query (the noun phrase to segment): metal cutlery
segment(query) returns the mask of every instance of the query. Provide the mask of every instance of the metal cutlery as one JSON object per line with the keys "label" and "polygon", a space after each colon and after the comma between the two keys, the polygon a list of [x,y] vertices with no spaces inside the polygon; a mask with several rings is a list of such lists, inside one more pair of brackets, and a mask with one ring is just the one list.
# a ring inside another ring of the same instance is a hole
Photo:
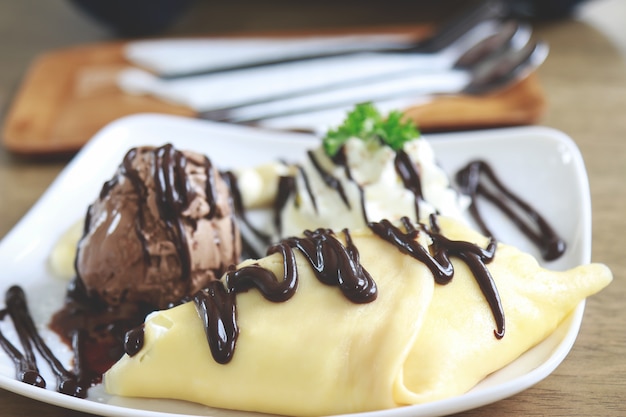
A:
{"label": "metal cutlery", "polygon": [[[277,65],[167,80],[162,79],[142,70],[129,68],[118,75],[118,84],[125,92],[151,94],[165,100],[182,104],[192,108],[200,113],[215,110],[223,111],[239,106],[263,102],[369,82],[377,78],[422,72],[446,71],[452,68],[472,67],[492,53],[506,47],[516,47],[527,42],[530,36],[530,27],[516,23],[488,20],[480,23],[441,51],[433,54],[409,53],[363,53],[293,62]],[[216,116],[208,113],[204,116],[210,119]]]}
{"label": "metal cutlery", "polygon": [[235,63],[218,64],[207,68],[167,74],[158,74],[163,79],[173,79],[240,70],[314,59],[334,57],[364,52],[387,53],[409,53],[432,54],[444,51],[452,46],[483,22],[488,21],[493,21],[505,18],[508,11],[502,0],[485,0],[481,4],[471,6],[438,29],[433,35],[423,40],[404,42],[400,44],[394,43],[387,43],[386,45],[366,44],[359,42],[333,45],[325,50],[312,50],[292,51],[282,56],[269,55],[264,57],[242,58],[241,62]]}
{"label": "metal cutlery", "polygon": [[200,112],[202,118],[213,120],[227,120],[234,111],[243,107],[260,104],[302,96],[383,81],[399,77],[414,76],[420,72],[431,74],[435,72],[453,69],[471,70],[494,54],[498,54],[507,48],[518,49],[530,40],[530,26],[513,21],[508,21],[496,26],[490,25],[488,29],[483,27],[481,36],[473,36],[473,42],[464,42],[464,46],[454,45],[452,50],[441,56],[427,56],[421,57],[407,69],[392,70],[372,75],[361,76],[357,75],[348,79],[338,80],[331,80],[324,84],[311,86],[304,81],[302,86],[298,86],[286,91],[260,96],[231,105]]}
{"label": "metal cutlery", "polygon": [[[237,108],[221,114],[219,120],[234,123],[251,123],[263,120],[345,106],[367,101],[380,101],[405,97],[418,97],[447,94],[482,94],[502,88],[525,77],[544,61],[549,51],[546,43],[531,41],[519,49],[509,48],[468,70],[452,69],[447,71],[427,74],[421,73],[411,76],[391,78],[363,85],[347,87],[326,92],[318,93]],[[199,114],[200,117],[206,118],[207,114]],[[214,113],[209,116],[219,116]]]}
{"label": "metal cutlery", "polygon": [[[386,44],[373,40],[367,42],[348,40],[337,48],[327,43],[328,50],[306,49],[302,54],[293,56],[295,44],[285,44],[286,56],[271,55],[263,59],[263,53],[254,54],[250,61],[226,64],[226,60],[209,69],[172,77],[157,76],[138,69],[127,69],[117,80],[124,91],[152,94],[165,100],[185,105],[194,109],[199,118],[237,123],[250,123],[330,109],[334,111],[366,100],[388,105],[398,98],[400,102],[423,102],[435,95],[468,94],[483,94],[504,87],[521,79],[542,63],[547,54],[547,45],[530,41],[530,27],[515,21],[502,21],[507,12],[504,1],[485,1],[478,7],[442,28],[428,40],[416,43],[402,40]],[[277,44],[273,52],[281,52]],[[211,61],[204,59],[206,65]]]}

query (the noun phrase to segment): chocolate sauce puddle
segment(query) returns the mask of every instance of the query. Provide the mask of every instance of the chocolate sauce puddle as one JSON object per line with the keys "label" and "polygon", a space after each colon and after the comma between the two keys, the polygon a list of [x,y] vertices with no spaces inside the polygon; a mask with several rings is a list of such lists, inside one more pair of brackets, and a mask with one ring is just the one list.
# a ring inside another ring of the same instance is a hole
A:
{"label": "chocolate sauce puddle", "polygon": [[67,370],[55,356],[39,334],[32,319],[23,290],[17,286],[11,286],[5,294],[6,307],[1,316],[9,315],[18,334],[24,353],[21,353],[0,331],[0,343],[5,351],[15,364],[17,379],[28,384],[43,388],[47,387],[46,383],[40,373],[35,360],[35,349],[43,357],[53,372],[57,380],[57,391],[64,394],[80,398],[86,398],[88,385],[84,385],[80,377],[80,372],[74,373]]}
{"label": "chocolate sauce puddle", "polygon": [[[101,382],[102,376],[111,366],[121,358],[126,351],[138,353],[143,345],[143,324],[146,316],[158,308],[145,304],[125,304],[115,307],[106,305],[103,301],[93,296],[88,295],[80,279],[76,278],[69,285],[64,306],[54,314],[49,324],[49,328],[59,335],[66,345],[71,346],[74,354],[73,373],[81,390],[86,391],[89,387]],[[8,355],[20,357],[7,350]],[[188,297],[179,302],[190,301]],[[14,322],[15,326],[19,326],[21,322]],[[62,389],[67,390],[67,386],[63,385]],[[2,344],[2,338],[0,333],[0,344]],[[30,313],[24,310],[29,318]]]}
{"label": "chocolate sauce puddle", "polygon": [[[479,196],[485,198],[501,210],[540,250],[543,259],[548,261],[557,259],[565,253],[566,243],[556,233],[548,223],[536,210],[506,187],[498,178],[494,171],[486,162],[478,160],[470,163],[456,174],[456,179],[463,193],[469,195],[471,199],[470,212],[483,233],[489,236],[495,236],[488,227],[478,208],[477,201]],[[482,180],[485,176],[499,193],[490,192]],[[526,219],[516,213],[511,206],[516,206],[526,215]],[[534,226],[527,224],[531,222]]]}
{"label": "chocolate sauce puddle", "polygon": [[[54,356],[38,334],[30,316],[23,291],[15,285],[6,292],[6,308],[0,311],[0,321],[10,317],[19,335],[22,352],[0,332],[0,345],[15,364],[17,379],[35,386],[46,387],[35,361],[36,349],[57,376],[57,391],[84,398],[89,386],[100,381],[102,374],[126,352],[132,356],[141,351],[144,341],[144,319],[154,308],[145,304],[112,308],[87,294],[77,277],[69,287],[65,307],[55,314],[50,325],[75,351],[74,371],[67,371]],[[236,294],[256,289],[270,302],[285,302],[295,295],[299,284],[295,251],[302,253],[320,283],[337,287],[348,300],[354,303],[369,303],[377,298],[377,284],[360,263],[359,254],[347,230],[342,231],[346,244],[341,243],[329,229],[320,229],[306,232],[302,237],[290,237],[270,247],[266,255],[277,253],[283,258],[283,275],[279,280],[274,273],[254,263],[239,269],[228,268],[222,280],[212,282],[202,291],[181,301],[193,301],[204,323],[206,337],[215,361],[225,364],[232,360],[238,336]],[[487,163],[475,160],[457,174],[457,180],[463,189],[473,199],[471,211],[485,234],[492,236],[486,248],[462,241],[451,241],[441,234],[436,216],[431,214],[429,227],[420,224],[417,229],[408,217],[402,218],[402,229],[388,221],[368,222],[361,189],[361,202],[364,218],[373,233],[428,267],[438,285],[448,285],[452,280],[455,272],[450,257],[457,257],[468,266],[488,304],[495,322],[494,334],[497,339],[505,336],[505,318],[497,288],[486,265],[494,258],[497,244],[475,206],[477,197],[484,197],[498,206],[541,248],[545,259],[554,259],[562,254],[565,245],[543,218],[532,208],[503,186]],[[188,183],[182,179],[186,158],[167,145],[158,149],[155,177],[161,215],[168,221],[179,245],[186,246],[180,238],[185,235],[176,217],[194,197]],[[397,152],[395,162],[396,170],[406,188],[415,195],[416,214],[419,219],[419,201],[422,197],[418,169],[405,153]],[[229,172],[219,173],[231,189],[232,205],[239,221],[246,224],[261,239],[269,243],[269,237],[257,230],[247,221],[234,175]],[[138,197],[145,200],[147,190],[130,163],[138,150],[132,148],[127,154],[122,165],[123,173],[133,184]],[[481,182],[481,174],[487,177],[500,192],[529,216],[538,225],[539,233],[533,231],[507,204],[502,197],[488,191]],[[275,213],[280,213],[290,194],[296,192],[294,177],[283,177],[279,189],[279,195],[275,203]],[[216,212],[213,168],[208,158],[203,165],[207,176],[206,191],[210,217]],[[313,164],[329,185],[346,198],[342,188],[323,172],[314,157],[310,155]],[[415,241],[419,233],[428,233],[433,243],[427,250]],[[113,179],[103,185],[100,196],[105,196],[115,184]],[[351,180],[351,174],[346,166],[346,176]]]}

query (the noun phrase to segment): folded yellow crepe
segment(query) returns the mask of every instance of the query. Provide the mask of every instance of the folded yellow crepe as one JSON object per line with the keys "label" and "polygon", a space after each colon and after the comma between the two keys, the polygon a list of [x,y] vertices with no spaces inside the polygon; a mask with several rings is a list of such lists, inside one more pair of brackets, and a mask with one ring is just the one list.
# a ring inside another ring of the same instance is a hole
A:
{"label": "folded yellow crepe", "polygon": [[[495,316],[473,274],[460,258],[451,257],[455,275],[447,285],[436,284],[428,267],[369,230],[351,231],[350,236],[360,255],[360,263],[376,283],[378,292],[375,300],[361,303],[350,302],[336,286],[321,283],[312,272],[311,263],[296,249],[298,288],[294,295],[285,302],[269,302],[254,288],[236,296],[237,320],[239,334],[231,361],[222,365],[214,359],[208,344],[203,322],[193,302],[153,314],[146,320],[142,347],[132,356],[127,354],[104,375],[107,392],[117,395],[189,400],[215,407],[299,416],[310,416],[370,411],[426,402],[465,393],[488,374],[509,363],[550,334],[581,300],[605,287],[612,279],[609,269],[599,264],[583,266],[564,272],[552,272],[541,268],[533,258],[511,247],[499,243],[492,261],[487,266],[497,289],[506,321],[504,336],[499,338],[493,333],[497,328]],[[484,249],[489,240],[456,221],[439,218],[440,231],[449,239],[472,242]],[[238,269],[257,264],[282,278],[285,264],[279,252],[259,260],[244,262]],[[432,243],[427,233],[413,233],[423,248]],[[337,233],[335,237],[345,243],[345,234]]]}

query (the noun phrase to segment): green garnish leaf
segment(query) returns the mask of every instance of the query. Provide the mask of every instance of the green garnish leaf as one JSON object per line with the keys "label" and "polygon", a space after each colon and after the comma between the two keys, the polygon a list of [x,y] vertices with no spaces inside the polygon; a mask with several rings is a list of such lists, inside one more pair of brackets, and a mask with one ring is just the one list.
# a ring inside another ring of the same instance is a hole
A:
{"label": "green garnish leaf", "polygon": [[323,140],[323,146],[327,154],[332,157],[336,154],[344,143],[350,138],[355,137],[367,142],[377,141],[380,144],[386,145],[397,151],[408,141],[418,138],[420,134],[414,123],[410,120],[403,120],[403,114],[397,111],[391,112],[385,119],[375,107],[370,103],[363,103],[356,106],[347,116],[344,122],[337,129],[329,130]]}
{"label": "green garnish leaf", "polygon": [[328,131],[323,141],[323,145],[326,152],[329,156],[334,156],[345,142],[352,137],[356,137],[365,140],[371,139],[376,127],[380,125],[382,118],[377,109],[369,103],[364,103],[356,106],[347,116],[343,123],[337,129]]}
{"label": "green garnish leaf", "polygon": [[406,142],[417,138],[421,135],[415,124],[412,120],[403,120],[404,116],[400,111],[392,111],[382,123],[382,141],[396,151],[401,149]]}

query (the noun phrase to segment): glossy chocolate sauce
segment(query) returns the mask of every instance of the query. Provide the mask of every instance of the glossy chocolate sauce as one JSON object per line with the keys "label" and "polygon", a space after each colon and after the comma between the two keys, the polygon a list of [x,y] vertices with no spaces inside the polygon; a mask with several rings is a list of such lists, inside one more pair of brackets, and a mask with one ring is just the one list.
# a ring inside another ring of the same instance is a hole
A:
{"label": "glossy chocolate sauce", "polygon": [[7,291],[5,295],[6,308],[1,313],[3,320],[6,315],[10,316],[19,338],[23,351],[21,353],[0,331],[0,343],[5,351],[15,364],[16,372],[16,377],[19,381],[42,388],[46,388],[46,382],[41,375],[35,359],[35,350],[41,355],[53,372],[57,380],[57,391],[64,394],[85,399],[90,381],[84,381],[80,372],[71,372],[66,369],[55,356],[39,334],[30,314],[24,292],[19,286],[12,286]]}
{"label": "glossy chocolate sauce", "polygon": [[[419,203],[423,198],[419,169],[404,150],[398,150],[394,160],[395,169],[405,188],[414,195],[415,219],[420,219]],[[279,182],[278,193],[274,207],[274,223],[279,235],[281,234],[282,212],[290,195],[299,193],[294,177],[282,177]],[[353,180],[351,171],[347,163],[346,149],[343,145],[331,159],[335,165],[344,168],[346,178],[357,186],[360,194],[360,207],[365,224],[369,223],[366,207],[365,192],[362,186]],[[339,194],[347,208],[352,209],[340,180],[324,170],[312,151],[308,151],[308,156],[313,166],[325,184]],[[300,176],[303,180],[307,192],[316,212],[317,210],[316,198],[310,187],[310,181],[306,172],[301,166],[297,166]],[[295,204],[299,204],[297,198]]]}
{"label": "glossy chocolate sauce", "polygon": [[[297,195],[298,190],[297,189],[295,176],[281,176],[278,182],[277,195],[274,201],[274,205],[273,209],[274,215],[274,225],[279,236],[282,234],[282,227],[281,214],[289,198],[292,194]],[[297,198],[294,204],[298,204]]]}
{"label": "glossy chocolate sauce", "polygon": [[377,288],[373,279],[361,264],[358,250],[354,244],[347,229],[342,232],[346,241],[345,245],[335,238],[333,232],[327,229],[318,229],[312,232],[304,231],[304,237],[292,237],[284,240],[279,246],[298,249],[307,259],[319,281],[327,285],[337,286],[345,297],[353,303],[368,303],[375,300],[377,296]]}
{"label": "glossy chocolate sauce", "polygon": [[503,338],[505,330],[505,324],[504,313],[495,283],[486,265],[494,259],[497,245],[495,239],[491,238],[488,246],[484,249],[470,242],[449,240],[441,234],[435,215],[430,215],[430,231],[422,225],[421,231],[428,233],[433,243],[428,249],[420,245],[416,239],[420,231],[414,228],[407,217],[403,218],[404,232],[387,220],[369,224],[370,229],[381,238],[394,245],[401,251],[421,262],[427,266],[433,275],[436,283],[446,285],[452,280],[454,273],[453,265],[450,261],[451,256],[457,257],[467,264],[472,273],[491,309],[496,325],[494,333],[497,338]]}
{"label": "glossy chocolate sauce", "polygon": [[[207,214],[207,218],[215,218],[218,214],[218,209],[217,203],[218,199],[215,174],[216,171],[213,166],[212,163],[208,157],[204,156],[203,161],[204,171],[206,179],[205,186],[205,194],[206,200],[209,206],[209,211]],[[191,202],[191,199],[187,200]]]}
{"label": "glossy chocolate sauce", "polygon": [[[559,258],[565,252],[566,244],[555,232],[545,219],[532,207],[516,195],[501,182],[493,170],[486,162],[478,160],[471,162],[456,174],[456,179],[463,193],[469,195],[471,199],[470,212],[484,234],[491,236],[495,236],[486,223],[478,208],[477,201],[479,196],[485,198],[497,207],[540,249],[543,259],[552,260]],[[497,194],[489,190],[484,181],[485,177],[499,193]],[[525,214],[525,218],[519,215],[511,206],[515,206]],[[534,227],[528,223],[534,223]]]}
{"label": "glossy chocolate sauce", "polygon": [[[222,281],[212,282],[208,288],[197,293],[193,298],[198,312],[203,321],[206,335],[214,360],[222,365],[232,360],[239,331],[236,320],[236,294],[254,289],[258,290],[269,302],[285,302],[295,295],[298,284],[298,273],[295,252],[297,250],[304,255],[318,280],[326,285],[336,286],[349,301],[356,303],[366,303],[374,301],[377,296],[377,287],[372,278],[360,263],[358,250],[353,243],[348,231],[344,230],[345,245],[338,240],[332,231],[325,229],[319,229],[315,231],[306,231],[303,237],[294,237],[286,239],[268,249],[267,256],[278,252],[283,260],[283,276],[279,280],[273,272],[255,263],[238,269],[233,268],[226,273]],[[132,349],[133,354],[138,352]]]}
{"label": "glossy chocolate sauce", "polygon": [[420,219],[419,201],[423,199],[423,196],[421,186],[421,180],[416,166],[407,153],[403,150],[398,150],[394,162],[395,168],[398,175],[401,179],[405,188],[413,193],[414,197],[415,215],[415,219]]}
{"label": "glossy chocolate sauce", "polygon": [[[128,305],[112,308],[86,292],[81,280],[77,277],[68,288],[65,307],[54,316],[50,325],[75,351],[74,371],[67,371],[57,360],[38,334],[30,316],[23,291],[18,287],[11,287],[6,294],[6,308],[0,311],[0,321],[10,317],[19,335],[22,351],[13,345],[0,332],[0,344],[15,365],[17,379],[35,386],[46,387],[35,361],[34,348],[40,353],[57,377],[57,389],[65,394],[84,397],[89,386],[100,381],[102,374],[126,352],[132,356],[141,351],[144,340],[144,318],[155,308],[145,305]],[[348,300],[354,303],[372,303],[377,297],[376,283],[360,263],[359,254],[347,230],[342,231],[346,244],[342,244],[330,230],[305,231],[304,236],[285,239],[269,248],[267,254],[279,253],[283,260],[283,276],[278,279],[272,272],[255,263],[238,269],[230,267],[221,281],[213,281],[203,290],[182,302],[192,300],[204,322],[205,332],[214,360],[225,365],[232,359],[238,336],[236,294],[256,289],[270,302],[284,302],[295,295],[298,285],[298,274],[295,252],[299,251],[306,259],[320,283],[337,287]],[[415,226],[408,217],[402,219],[402,229],[385,220],[378,222],[368,222],[361,189],[361,202],[365,220],[373,233],[428,267],[438,285],[446,285],[453,279],[454,269],[449,257],[457,257],[469,267],[489,306],[495,321],[494,337],[501,338],[505,335],[505,317],[496,286],[486,265],[494,258],[497,244],[493,236],[485,249],[465,241],[451,241],[441,234],[435,214],[430,217],[430,225]],[[457,180],[463,189],[472,199],[472,213],[487,235],[492,236],[475,206],[477,197],[482,196],[500,207],[542,249],[547,260],[560,256],[565,246],[548,225],[532,208],[504,187],[487,164],[476,160],[457,174]],[[182,259],[188,259],[182,226],[176,218],[193,197],[193,191],[182,175],[186,161],[184,156],[167,145],[158,149],[155,177],[160,213],[170,226],[173,240],[178,245]],[[416,196],[416,218],[419,218],[419,201],[422,197],[418,169],[405,153],[401,151],[396,154],[395,167],[406,188]],[[132,184],[141,201],[145,201],[148,191],[131,162],[136,157],[137,149],[130,149],[120,168]],[[480,180],[481,174],[485,175],[504,196],[516,204],[536,222],[540,232],[534,232],[505,204],[504,199],[488,191]],[[231,189],[232,204],[240,222],[247,222],[236,180],[232,172],[219,173]],[[280,214],[290,194],[297,192],[294,177],[282,177],[274,211]],[[204,164],[207,181],[206,195],[210,206],[209,216],[215,215],[215,180],[211,163],[207,158]],[[309,154],[312,162],[326,183],[340,194],[348,206],[347,199],[338,180],[323,171],[313,155]],[[420,233],[428,233],[433,243],[428,249],[415,242]],[[116,177],[102,186],[101,199],[105,196],[117,182]],[[345,156],[333,159],[337,165],[345,165]],[[143,225],[141,215],[138,219],[138,233]],[[346,165],[346,177],[352,178]]]}
{"label": "glossy chocolate sauce", "polygon": [[124,351],[129,353],[129,355],[133,356],[139,352],[142,348],[144,344],[144,325],[142,324],[141,326],[137,327],[126,332],[124,339]]}
{"label": "glossy chocolate sauce", "polygon": [[[318,280],[326,285],[336,286],[348,300],[354,303],[371,303],[377,298],[377,287],[375,282],[360,262],[358,249],[353,243],[348,231],[344,229],[345,245],[336,238],[333,232],[327,229],[318,229],[314,231],[305,231],[303,237],[290,237],[271,247],[267,254],[279,253],[283,260],[283,276],[279,280],[272,271],[255,264],[229,270],[221,281],[215,281],[206,289],[196,294],[193,299],[204,324],[205,332],[214,360],[222,364],[228,363],[234,354],[238,332],[236,306],[236,294],[254,289],[258,290],[265,299],[274,302],[285,302],[295,295],[298,284],[298,272],[295,255],[296,249],[305,257]],[[405,231],[393,225],[389,221],[371,222],[369,226],[372,232],[404,253],[425,264],[433,274],[435,281],[443,286],[453,279],[454,271],[450,256],[460,258],[471,270],[492,312],[496,326],[494,332],[495,338],[503,338],[505,331],[504,313],[496,286],[486,264],[493,260],[497,245],[492,237],[486,249],[469,242],[450,240],[441,235],[436,216],[431,215],[429,228],[422,225],[418,231],[407,217],[402,219]],[[415,240],[419,233],[428,233],[434,243],[427,250]],[[135,342],[127,352],[131,356],[139,351],[134,347],[143,343],[135,340],[144,334],[139,330],[132,338]]]}
{"label": "glossy chocolate sauce", "polygon": [[298,165],[297,168],[303,180],[305,187],[306,190],[315,211],[317,212],[318,210],[316,197],[312,190],[309,178],[304,169],[302,166]]}
{"label": "glossy chocolate sauce", "polygon": [[195,305],[204,325],[206,337],[214,359],[219,363],[224,364],[229,362],[232,357],[239,332],[236,321],[235,293],[226,290],[221,282],[215,281],[208,284],[206,289],[198,292],[193,298]]}
{"label": "glossy chocolate sauce", "polygon": [[[22,292],[15,287],[7,291],[7,307],[5,315],[10,315],[18,333],[26,335],[21,337],[24,354],[1,337],[0,342],[16,365],[18,379],[37,385],[45,386],[45,382],[39,380],[31,344],[42,354],[59,378],[58,390],[71,395],[84,396],[88,387],[100,381],[102,376],[124,353],[125,349],[139,351],[143,340],[138,331],[129,331],[141,325],[147,314],[155,310],[155,306],[138,303],[123,303],[118,306],[108,305],[96,295],[88,293],[81,279],[77,276],[68,287],[64,307],[53,316],[49,325],[75,353],[73,374],[63,370],[51,353],[46,357],[46,348],[39,345],[40,339],[35,330],[26,307]],[[196,196],[185,169],[189,162],[183,153],[175,150],[170,144],[149,150],[154,156],[153,178],[159,216],[168,226],[169,239],[175,244],[180,258],[183,279],[189,279],[191,263],[181,214]],[[104,184],[99,197],[105,199],[122,176],[129,180],[139,205],[147,205],[148,191],[133,161],[140,157],[141,148],[133,148],[127,152],[120,166],[120,174]],[[217,204],[216,173],[209,159],[205,157],[199,165],[206,176],[206,199],[209,209],[206,218],[212,218],[220,214]],[[146,226],[142,209],[136,211],[135,231],[141,242],[145,259],[149,261],[148,245],[142,232]],[[89,232],[89,210],[86,218],[84,234]],[[219,276],[224,271],[215,271]],[[73,392],[75,385],[77,392]]]}
{"label": "glossy chocolate sauce", "polygon": [[[229,189],[230,193],[230,203],[236,218],[240,226],[243,225],[258,239],[266,246],[270,245],[271,237],[267,234],[262,232],[252,225],[246,214],[236,176],[230,171],[226,171],[219,173]],[[253,258],[257,259],[262,256],[250,241],[245,234],[241,233],[240,237],[242,244],[242,259]],[[233,240],[236,238],[233,235]]]}
{"label": "glossy chocolate sauce", "polygon": [[328,187],[335,190],[340,196],[346,207],[350,209],[351,207],[350,203],[345,192],[341,183],[338,179],[323,169],[312,151],[308,151],[307,154],[313,166],[319,174],[322,179]]}
{"label": "glossy chocolate sauce", "polygon": [[58,334],[67,345],[73,346],[75,353],[74,369],[76,373],[81,374],[86,386],[97,383],[101,380],[102,374],[124,355],[124,342],[128,331],[142,325],[147,314],[155,310],[155,307],[145,304],[126,303],[118,306],[110,306],[93,294],[88,294],[80,279],[74,278],[68,287],[64,306],[54,314],[49,324],[50,328]]}
{"label": "glossy chocolate sauce", "polygon": [[[189,278],[191,267],[191,257],[184,228],[184,224],[181,218],[181,214],[193,197],[190,193],[191,187],[187,181],[184,169],[187,161],[183,154],[168,144],[156,149],[154,165],[154,175],[157,204],[161,219],[168,225],[167,229],[169,240],[174,243],[180,260],[183,278]],[[207,197],[211,196],[212,192]]]}

